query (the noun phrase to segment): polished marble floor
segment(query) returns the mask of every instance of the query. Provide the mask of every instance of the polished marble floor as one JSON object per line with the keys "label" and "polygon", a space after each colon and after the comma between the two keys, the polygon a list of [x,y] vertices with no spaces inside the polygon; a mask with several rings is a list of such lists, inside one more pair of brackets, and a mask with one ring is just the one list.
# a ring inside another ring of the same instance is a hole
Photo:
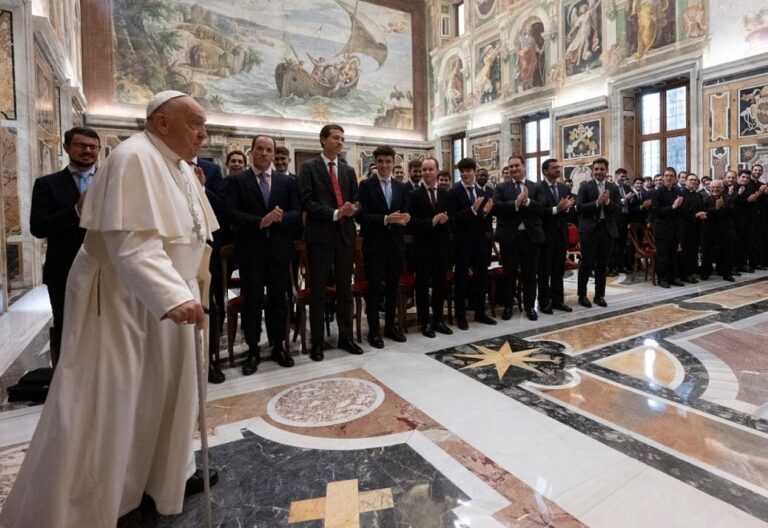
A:
{"label": "polished marble floor", "polygon": [[[428,340],[412,328],[404,345],[387,341],[385,350],[367,349],[361,357],[330,350],[321,364],[297,354],[295,367],[286,370],[264,360],[254,376],[243,377],[237,369],[226,369],[227,382],[209,386],[207,413],[212,464],[220,470],[221,482],[212,489],[215,526],[288,527],[603,527],[755,527],[768,525],[768,272],[741,276],[736,284],[712,280],[693,286],[665,290],[623,275],[609,281],[607,292],[608,309],[579,307],[531,322],[520,315],[494,326],[470,325],[470,330]],[[0,321],[0,331],[14,335],[0,344],[0,372],[7,379],[45,359],[47,313],[39,307],[44,290],[36,288],[17,301]],[[0,408],[0,507],[12,485],[41,407],[7,406]],[[165,517],[137,510],[120,520],[119,527],[200,527],[204,502],[199,496],[187,499],[182,515]],[[575,281],[565,281],[570,304],[574,305]]]}

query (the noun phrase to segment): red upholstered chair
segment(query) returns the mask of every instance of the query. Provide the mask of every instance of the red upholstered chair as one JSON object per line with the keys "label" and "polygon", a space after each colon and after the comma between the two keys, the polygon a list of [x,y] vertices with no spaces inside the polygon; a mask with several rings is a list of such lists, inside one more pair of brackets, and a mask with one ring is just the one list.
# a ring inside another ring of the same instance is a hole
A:
{"label": "red upholstered chair", "polygon": [[573,270],[579,268],[579,263],[581,258],[580,241],[578,230],[576,225],[568,223],[568,246],[566,255],[565,266],[565,270]]}
{"label": "red upholstered chair", "polygon": [[[299,261],[298,284],[294,283],[292,286],[292,300],[296,308],[294,331],[292,340],[294,343],[299,335],[301,338],[301,353],[306,354],[309,352],[306,335],[307,321],[306,307],[308,306],[310,298],[309,277],[311,271],[309,267],[305,241],[295,241],[294,246],[299,255]],[[328,306],[334,303],[336,295],[336,290],[335,286],[327,286],[325,291],[326,311],[326,333],[330,335],[330,320],[328,316]]]}

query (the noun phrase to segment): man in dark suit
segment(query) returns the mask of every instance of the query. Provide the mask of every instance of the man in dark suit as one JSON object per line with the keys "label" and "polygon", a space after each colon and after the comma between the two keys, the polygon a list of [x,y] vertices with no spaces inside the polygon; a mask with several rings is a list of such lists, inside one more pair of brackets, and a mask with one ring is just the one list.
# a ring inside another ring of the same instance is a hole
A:
{"label": "man in dark suit", "polygon": [[225,314],[224,288],[221,280],[222,270],[220,254],[221,248],[233,241],[232,233],[224,204],[224,182],[220,168],[217,164],[202,158],[196,157],[188,161],[204,188],[206,196],[213,210],[220,227],[213,235],[213,240],[208,242],[212,249],[209,265],[209,270],[212,278],[209,291],[209,352],[210,356],[208,380],[212,383],[221,383],[225,381],[225,375],[214,358],[219,346],[219,337],[223,329]]}
{"label": "man in dark suit", "polygon": [[290,289],[290,262],[293,252],[294,228],[301,220],[301,212],[295,179],[271,169],[275,146],[274,139],[265,135],[258,135],[252,141],[251,168],[227,179],[226,192],[226,206],[233,226],[236,230],[235,253],[240,264],[241,290],[244,299],[243,314],[243,327],[248,350],[248,357],[242,367],[243,375],[249,375],[255,373],[260,360],[258,349],[261,331],[261,317],[264,289],[267,293],[266,320],[267,335],[272,346],[271,358],[283,367],[291,367],[294,363],[289,351],[285,350],[283,344],[288,307],[287,301]]}
{"label": "man in dark suit", "polygon": [[656,243],[657,274],[659,278],[659,287],[668,288],[672,285],[679,286],[685,286],[677,277],[677,251],[681,238],[683,226],[683,196],[677,184],[677,176],[674,168],[668,166],[663,173],[661,187],[656,189],[652,198],[652,211],[654,219],[653,230]]}
{"label": "man in dark suit", "polygon": [[718,272],[725,281],[735,282],[732,271],[733,261],[732,253],[733,247],[737,240],[737,235],[734,218],[734,201],[724,193],[724,180],[716,179],[710,183],[710,194],[704,201],[704,211],[706,215],[704,225],[704,240],[711,251],[702,257],[702,279],[707,280],[712,271],[712,256],[715,260]]}
{"label": "man in dark suit", "polygon": [[552,314],[553,309],[571,312],[572,308],[565,304],[563,281],[565,269],[565,262],[568,245],[568,213],[575,203],[575,199],[570,196],[570,189],[564,184],[558,181],[561,175],[561,166],[557,159],[548,159],[542,163],[542,172],[545,178],[540,184],[540,194],[543,208],[542,221],[545,242],[541,247],[538,264],[538,300],[540,310],[546,314]]}
{"label": "man in dark suit", "polygon": [[630,213],[632,205],[636,202],[636,195],[634,191],[627,183],[627,170],[623,168],[617,168],[614,174],[614,182],[619,192],[621,203],[620,213],[616,218],[618,235],[612,248],[611,255],[609,262],[609,267],[608,276],[615,276],[626,271],[628,226],[630,219]]}
{"label": "man in dark suit", "polygon": [[53,326],[50,346],[53,365],[57,362],[60,347],[67,276],[76,255],[83,242],[86,230],[79,227],[80,213],[87,189],[95,170],[100,148],[100,140],[98,134],[90,128],[76,127],[65,132],[63,147],[70,160],[68,166],[58,172],[38,178],[34,181],[30,213],[30,228],[32,235],[38,238],[48,238],[45,262],[43,269],[43,281],[47,286],[53,314]]}
{"label": "man in dark suit", "polygon": [[[496,322],[485,313],[485,299],[487,291],[487,269],[489,265],[487,247],[488,242],[486,234],[491,228],[492,220],[493,198],[489,196],[476,184],[475,177],[477,166],[473,159],[465,158],[457,163],[461,178],[452,191],[456,209],[454,292],[457,326],[464,331],[468,329],[466,316],[467,306],[475,312],[475,321],[495,326]],[[471,292],[468,288],[470,268],[473,272],[473,283]]]}
{"label": "man in dark suit", "polygon": [[539,249],[544,242],[544,234],[541,217],[543,209],[539,185],[526,180],[524,160],[521,156],[513,155],[508,158],[511,179],[496,186],[493,195],[493,212],[497,217],[496,240],[499,244],[501,253],[501,262],[504,269],[504,279],[506,304],[502,314],[502,319],[507,321],[511,318],[516,286],[519,278],[523,289],[523,306],[529,320],[537,320],[538,316],[535,307],[537,280],[537,268]]}
{"label": "man in dark suit", "polygon": [[338,347],[352,354],[362,354],[363,350],[354,342],[352,334],[353,306],[351,288],[356,231],[353,217],[358,211],[358,183],[354,170],[339,158],[344,145],[344,130],[339,124],[327,124],[320,131],[320,141],[323,149],[321,155],[303,164],[298,177],[300,200],[306,215],[304,238],[306,242],[310,269],[310,322],[312,341],[310,358],[320,362],[324,357],[323,350],[325,290],[332,275],[336,286],[338,337]]}
{"label": "man in dark suit", "polygon": [[361,227],[365,275],[368,282],[368,288],[366,298],[366,314],[369,328],[368,343],[375,348],[383,348],[384,344],[380,330],[379,317],[379,309],[384,283],[385,317],[384,336],[397,342],[405,342],[406,338],[395,323],[397,292],[403,261],[404,246],[403,237],[404,227],[410,220],[408,209],[408,197],[406,185],[392,178],[392,171],[396,154],[390,146],[378,146],[373,153],[377,170],[377,175],[361,182],[358,193],[360,209],[356,217]]}
{"label": "man in dark suit", "polygon": [[[451,231],[455,221],[455,207],[450,191],[438,187],[437,180],[439,166],[437,159],[429,157],[422,162],[422,179],[423,185],[411,192],[409,199],[415,265],[417,314],[422,334],[433,339],[437,332],[448,335],[454,333],[443,321],[443,306],[447,288],[447,277],[448,263],[452,260],[454,251]],[[432,295],[430,304],[429,291],[432,286]]]}
{"label": "man in dark suit", "polygon": [[579,216],[579,233],[581,241],[582,257],[579,268],[577,293],[579,305],[586,307],[593,306],[587,298],[587,283],[593,271],[595,278],[594,302],[599,306],[606,307],[605,295],[606,275],[609,255],[614,239],[618,237],[616,218],[620,213],[621,208],[619,192],[615,185],[605,181],[608,170],[608,161],[604,158],[598,158],[592,162],[592,174],[594,179],[582,183],[579,188],[577,198],[577,208]]}
{"label": "man in dark suit", "polygon": [[682,250],[679,263],[679,278],[685,282],[694,284],[700,282],[693,276],[698,266],[699,249],[701,237],[704,201],[698,191],[699,185],[698,175],[689,172],[686,181],[687,187],[683,194],[683,200],[682,207],[683,211],[681,240],[680,245]]}

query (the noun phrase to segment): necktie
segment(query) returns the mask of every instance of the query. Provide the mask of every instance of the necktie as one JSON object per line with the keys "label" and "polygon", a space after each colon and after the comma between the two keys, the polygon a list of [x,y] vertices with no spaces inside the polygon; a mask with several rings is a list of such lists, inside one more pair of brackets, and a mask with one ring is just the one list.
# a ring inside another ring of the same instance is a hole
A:
{"label": "necktie", "polygon": [[433,210],[436,208],[436,202],[435,189],[433,188],[428,188],[430,200]]}
{"label": "necktie", "polygon": [[384,180],[383,181],[384,189],[384,193],[388,209],[391,209],[392,201],[392,193],[390,180],[388,178]]}
{"label": "necktie", "polygon": [[628,206],[626,203],[626,194],[624,189],[622,185],[618,185],[618,188],[620,193],[621,199],[625,202],[622,206],[622,212],[624,213],[628,213]]}
{"label": "necktie", "polygon": [[557,190],[556,184],[551,184],[551,187],[552,193],[555,199],[555,202],[558,203],[559,201],[559,196]]}
{"label": "necktie", "polygon": [[268,208],[269,202],[269,198],[270,190],[265,173],[261,173],[259,176],[259,187],[260,187],[265,206]]}
{"label": "necktie", "polygon": [[89,186],[91,175],[89,172],[81,172],[76,174],[79,179],[79,190],[81,194],[86,192]]}
{"label": "necktie", "polygon": [[336,171],[335,167],[336,163],[332,161],[328,163],[329,170],[329,174],[332,185],[334,192],[338,208],[341,208],[344,203],[338,180]]}
{"label": "necktie", "polygon": [[519,194],[521,191],[521,186],[520,182],[515,182],[517,194]]}
{"label": "necktie", "polygon": [[472,206],[476,200],[475,189],[474,191],[474,186],[470,187],[466,187],[470,200],[470,206]]}

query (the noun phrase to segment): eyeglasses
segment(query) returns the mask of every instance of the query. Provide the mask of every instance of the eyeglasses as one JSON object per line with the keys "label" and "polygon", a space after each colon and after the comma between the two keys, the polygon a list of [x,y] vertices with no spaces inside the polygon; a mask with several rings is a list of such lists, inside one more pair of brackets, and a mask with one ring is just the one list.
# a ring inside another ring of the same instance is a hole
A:
{"label": "eyeglasses", "polygon": [[101,147],[102,146],[98,145],[86,144],[77,142],[75,143],[71,143],[70,145],[77,148],[77,149],[85,151],[88,150],[92,150],[97,152],[100,151]]}

